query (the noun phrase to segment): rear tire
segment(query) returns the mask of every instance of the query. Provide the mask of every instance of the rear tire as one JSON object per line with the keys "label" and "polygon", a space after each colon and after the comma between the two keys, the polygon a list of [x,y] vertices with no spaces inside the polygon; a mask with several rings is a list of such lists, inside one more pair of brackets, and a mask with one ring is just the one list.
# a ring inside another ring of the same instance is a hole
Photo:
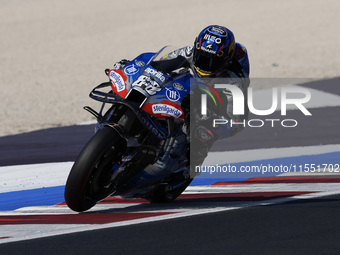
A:
{"label": "rear tire", "polygon": [[117,131],[110,127],[104,127],[96,133],[82,150],[74,164],[71,170],[66,183],[64,196],[66,203],[70,209],[78,212],[82,212],[87,210],[94,206],[99,201],[107,197],[114,191],[112,186],[108,182],[112,175],[112,168],[126,148],[126,141],[121,137]]}

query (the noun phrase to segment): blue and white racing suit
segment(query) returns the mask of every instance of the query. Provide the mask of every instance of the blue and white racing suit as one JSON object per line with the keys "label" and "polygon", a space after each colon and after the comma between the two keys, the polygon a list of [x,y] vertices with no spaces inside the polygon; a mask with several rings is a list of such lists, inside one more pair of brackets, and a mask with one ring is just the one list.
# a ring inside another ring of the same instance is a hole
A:
{"label": "blue and white racing suit", "polygon": [[[216,125],[213,129],[209,123],[202,118],[202,122],[212,132],[215,140],[232,136],[244,129],[244,122],[247,118],[248,114],[247,99],[247,89],[249,86],[249,73],[250,71],[248,55],[246,48],[241,43],[235,43],[235,53],[232,62],[223,70],[207,78],[200,78],[195,75],[198,81],[197,83],[199,87],[213,97],[215,91],[219,96],[218,100],[213,99],[215,104],[211,109],[214,115],[214,118],[218,118],[221,120],[225,120],[224,125]],[[238,87],[243,93],[245,100],[244,110],[245,111],[244,115],[233,115],[233,96],[230,90],[222,89],[214,89],[214,84],[230,84]],[[171,53],[167,56],[168,59],[176,57],[180,55],[184,57],[192,64],[193,48],[192,46],[188,46],[179,49]],[[215,102],[219,102],[219,105]]]}

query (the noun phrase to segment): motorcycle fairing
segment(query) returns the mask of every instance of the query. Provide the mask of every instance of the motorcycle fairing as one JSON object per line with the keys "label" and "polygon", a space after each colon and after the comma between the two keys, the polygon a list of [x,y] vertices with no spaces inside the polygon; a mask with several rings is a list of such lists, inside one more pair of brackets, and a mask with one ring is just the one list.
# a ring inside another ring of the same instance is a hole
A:
{"label": "motorcycle fairing", "polygon": [[[184,121],[184,113],[181,107],[181,104],[184,98],[190,91],[190,78],[192,77],[188,72],[180,75],[172,76],[166,73],[156,70],[152,65],[151,59],[155,57],[156,53],[145,53],[140,55],[118,70],[111,69],[108,74],[112,85],[112,90],[117,94],[123,98],[133,97],[135,100],[136,96],[143,98],[137,100],[142,110],[154,116],[158,119],[163,120],[171,117],[180,122]],[[132,92],[135,94],[131,96]]]}

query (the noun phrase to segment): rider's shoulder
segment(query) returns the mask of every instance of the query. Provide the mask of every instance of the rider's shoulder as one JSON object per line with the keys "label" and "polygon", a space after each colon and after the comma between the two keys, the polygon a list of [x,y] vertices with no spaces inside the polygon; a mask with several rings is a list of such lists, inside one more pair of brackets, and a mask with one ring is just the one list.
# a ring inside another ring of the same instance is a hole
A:
{"label": "rider's shoulder", "polygon": [[235,45],[235,49],[234,60],[237,60],[233,62],[235,62],[240,63],[238,64],[242,67],[243,73],[247,76],[249,76],[250,70],[249,59],[247,50],[245,46],[239,43],[236,43]]}
{"label": "rider's shoulder", "polygon": [[246,47],[240,43],[236,43],[235,46],[235,51],[234,55],[237,60],[241,60],[245,58],[246,57],[248,57],[248,53]]}

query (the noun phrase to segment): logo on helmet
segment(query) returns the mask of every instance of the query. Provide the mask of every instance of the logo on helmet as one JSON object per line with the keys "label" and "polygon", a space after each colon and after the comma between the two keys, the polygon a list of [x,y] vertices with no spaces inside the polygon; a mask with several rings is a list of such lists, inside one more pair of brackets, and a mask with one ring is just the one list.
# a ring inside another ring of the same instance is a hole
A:
{"label": "logo on helmet", "polygon": [[206,40],[207,40],[212,43],[220,44],[222,40],[221,39],[221,38],[207,34],[206,34],[203,39]]}
{"label": "logo on helmet", "polygon": [[216,27],[214,26],[212,27],[211,27],[207,30],[210,32],[216,34],[220,36],[227,36],[227,32],[224,28],[220,27]]}

